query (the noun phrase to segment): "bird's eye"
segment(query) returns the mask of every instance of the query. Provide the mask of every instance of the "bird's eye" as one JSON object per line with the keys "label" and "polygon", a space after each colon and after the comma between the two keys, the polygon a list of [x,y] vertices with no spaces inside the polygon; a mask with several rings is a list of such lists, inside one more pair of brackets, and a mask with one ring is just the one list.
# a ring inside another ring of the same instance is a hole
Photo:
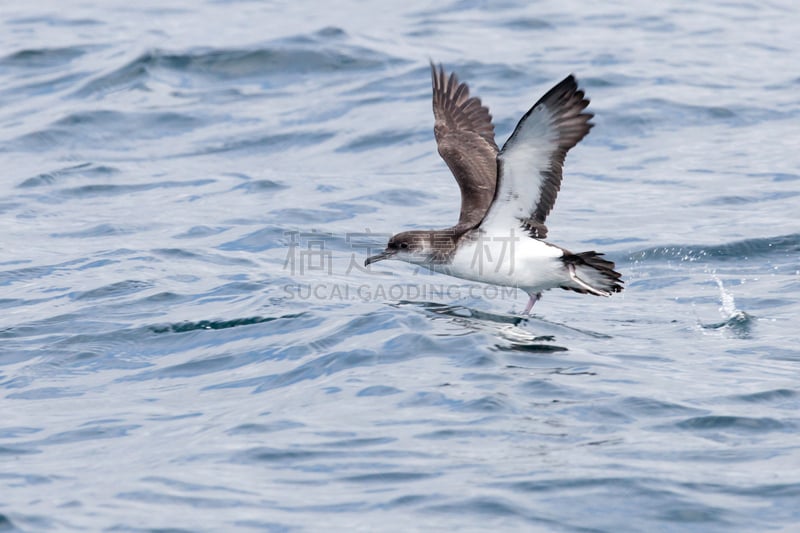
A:
{"label": "bird's eye", "polygon": [[400,244],[400,247],[404,249],[407,249],[408,247],[408,243],[404,242]]}

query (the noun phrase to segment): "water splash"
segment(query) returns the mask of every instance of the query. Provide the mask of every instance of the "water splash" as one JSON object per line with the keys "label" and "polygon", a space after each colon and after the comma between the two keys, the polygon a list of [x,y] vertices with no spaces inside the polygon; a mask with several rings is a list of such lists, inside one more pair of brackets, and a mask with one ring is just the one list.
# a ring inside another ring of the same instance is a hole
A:
{"label": "water splash", "polygon": [[732,292],[726,290],[721,280],[715,275],[712,278],[716,283],[720,291],[720,295],[721,305],[719,309],[722,316],[730,318],[741,312],[736,309],[735,300]]}
{"label": "water splash", "polygon": [[723,319],[720,323],[705,324],[698,322],[699,327],[705,331],[718,331],[741,339],[750,338],[752,326],[754,322],[754,317],[748,314],[744,310],[737,309],[733,293],[725,288],[723,283],[713,272],[711,276],[719,288],[720,294],[720,303],[719,312]]}

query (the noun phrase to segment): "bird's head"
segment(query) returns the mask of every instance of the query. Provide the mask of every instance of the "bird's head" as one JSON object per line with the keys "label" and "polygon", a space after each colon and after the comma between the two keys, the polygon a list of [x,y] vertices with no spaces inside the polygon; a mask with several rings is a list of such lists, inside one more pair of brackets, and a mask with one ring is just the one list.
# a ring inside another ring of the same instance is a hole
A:
{"label": "bird's head", "polygon": [[365,261],[365,266],[386,259],[394,259],[416,264],[423,264],[431,262],[434,254],[433,241],[430,231],[409,231],[397,234],[391,237],[388,242],[385,250],[379,254],[368,257]]}

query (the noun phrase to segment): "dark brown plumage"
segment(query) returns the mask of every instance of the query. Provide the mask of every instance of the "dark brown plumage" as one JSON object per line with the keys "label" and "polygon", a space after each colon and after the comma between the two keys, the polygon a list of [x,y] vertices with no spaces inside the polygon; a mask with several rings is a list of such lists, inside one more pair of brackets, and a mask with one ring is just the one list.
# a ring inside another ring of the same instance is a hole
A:
{"label": "dark brown plumage", "polygon": [[452,172],[461,190],[461,208],[458,223],[455,228],[460,233],[478,226],[494,197],[497,178],[497,160],[498,148],[494,139],[494,128],[491,115],[478,98],[469,96],[469,89],[466,83],[459,83],[455,72],[447,77],[442,66],[438,69],[431,63],[433,93],[434,131],[439,153]]}

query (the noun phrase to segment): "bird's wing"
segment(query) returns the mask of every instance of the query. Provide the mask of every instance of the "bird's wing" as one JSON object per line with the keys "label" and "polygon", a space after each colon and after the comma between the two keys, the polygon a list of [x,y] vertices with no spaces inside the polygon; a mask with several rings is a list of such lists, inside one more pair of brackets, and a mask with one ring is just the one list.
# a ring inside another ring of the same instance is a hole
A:
{"label": "bird's wing", "polygon": [[545,219],[552,209],[562,181],[562,169],[567,152],[587,134],[593,125],[589,121],[593,115],[583,111],[590,104],[583,91],[579,90],[575,78],[570,75],[550,90],[521,118],[514,131],[497,156],[497,186],[493,202],[480,226],[495,231],[508,232],[510,228],[523,227],[534,238],[545,238],[547,234]]}
{"label": "bird's wing", "polygon": [[477,97],[470,97],[467,84],[459,82],[454,72],[448,77],[441,65],[438,69],[431,63],[433,93],[434,131],[439,153],[453,174],[461,190],[461,209],[457,227],[463,231],[473,228],[483,220],[494,197],[497,178],[497,160],[498,148],[494,139],[494,128],[490,113]]}

